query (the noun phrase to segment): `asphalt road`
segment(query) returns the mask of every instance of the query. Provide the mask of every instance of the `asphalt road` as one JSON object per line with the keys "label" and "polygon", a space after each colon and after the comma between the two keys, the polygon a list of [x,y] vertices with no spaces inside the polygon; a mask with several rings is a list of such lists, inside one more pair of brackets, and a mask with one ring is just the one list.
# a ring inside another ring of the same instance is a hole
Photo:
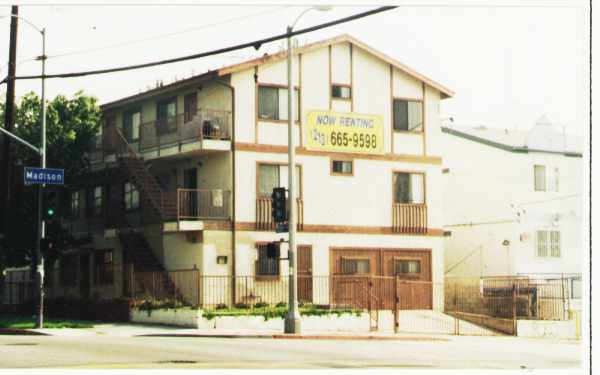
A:
{"label": "asphalt road", "polygon": [[576,342],[506,337],[450,337],[446,340],[428,341],[348,341],[239,338],[153,337],[109,337],[100,335],[79,337],[39,336],[0,336],[0,368],[67,367],[104,368],[181,368],[356,368],[370,367],[381,368],[399,367],[410,368],[470,368],[505,369],[578,368],[581,363],[582,344]]}

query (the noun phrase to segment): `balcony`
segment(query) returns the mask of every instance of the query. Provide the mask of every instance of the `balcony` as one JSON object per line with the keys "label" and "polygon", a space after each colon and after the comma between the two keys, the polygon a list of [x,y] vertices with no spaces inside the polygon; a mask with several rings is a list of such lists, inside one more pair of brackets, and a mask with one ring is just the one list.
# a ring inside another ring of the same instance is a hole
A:
{"label": "balcony", "polygon": [[428,225],[427,216],[427,206],[424,204],[415,204],[393,203],[392,230],[397,233],[418,234],[426,234]]}
{"label": "balcony", "polygon": [[157,120],[141,124],[138,145],[139,153],[146,158],[151,158],[198,150],[226,151],[231,149],[230,138],[231,111],[209,110],[199,110],[193,117],[189,114],[179,114],[175,117],[164,120]]}
{"label": "balcony", "polygon": [[230,202],[231,200],[231,191],[220,189],[177,189],[177,192],[165,192],[169,200],[175,193],[176,197],[176,221],[165,220],[164,227],[164,231],[168,232],[183,231],[199,231],[204,229],[204,221],[209,220],[230,220],[231,216]]}
{"label": "balcony", "polygon": [[[256,197],[256,230],[275,230],[275,224],[272,218],[272,199],[269,197]],[[297,213],[297,230],[303,230],[303,201],[301,198],[297,198]]]}
{"label": "balcony", "polygon": [[101,163],[114,161],[114,155],[123,154],[132,152],[147,159],[151,159],[164,156],[199,150],[220,151],[227,151],[231,149],[231,111],[203,109],[198,111],[193,117],[189,114],[179,114],[167,120],[156,120],[140,124],[139,138],[134,141],[125,139],[122,129],[112,126],[105,126],[102,131],[102,135],[96,140],[88,154],[93,167]]}

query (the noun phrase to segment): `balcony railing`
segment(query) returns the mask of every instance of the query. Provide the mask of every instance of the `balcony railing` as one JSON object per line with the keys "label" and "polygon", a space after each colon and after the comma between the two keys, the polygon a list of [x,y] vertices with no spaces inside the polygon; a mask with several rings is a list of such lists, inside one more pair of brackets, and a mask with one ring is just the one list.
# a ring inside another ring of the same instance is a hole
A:
{"label": "balcony railing", "polygon": [[206,189],[177,189],[177,216],[179,220],[196,219],[230,219],[230,205],[231,193],[229,190],[215,189],[210,190]]}
{"label": "balcony railing", "polygon": [[412,233],[423,234],[427,233],[428,222],[427,219],[427,206],[424,204],[415,204],[393,203],[393,213],[392,228],[394,232],[403,233]]}
{"label": "balcony railing", "polygon": [[[269,197],[257,197],[256,202],[256,229],[261,230],[275,230],[275,224],[272,219],[272,199]],[[298,230],[303,230],[303,201],[301,198],[297,198],[297,226]]]}
{"label": "balcony railing", "polygon": [[194,116],[187,114],[179,114],[174,117],[164,120],[157,120],[141,124],[140,129],[139,150],[143,151],[164,146],[178,145],[198,141],[205,139],[224,140],[230,139],[230,125],[231,111],[202,109],[198,111]]}

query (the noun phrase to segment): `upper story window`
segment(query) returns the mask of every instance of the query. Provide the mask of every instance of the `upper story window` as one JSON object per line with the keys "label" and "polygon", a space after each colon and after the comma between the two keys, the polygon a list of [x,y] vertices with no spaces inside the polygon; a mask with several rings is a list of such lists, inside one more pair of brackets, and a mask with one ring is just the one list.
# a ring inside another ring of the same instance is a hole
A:
{"label": "upper story window", "polygon": [[424,173],[395,172],[393,176],[393,183],[394,203],[402,203],[425,204],[425,188]]}
{"label": "upper story window", "polygon": [[536,234],[537,256],[540,257],[561,257],[561,248],[560,233],[559,231],[539,230]]}
{"label": "upper story window", "polygon": [[[259,87],[258,110],[259,118],[266,120],[288,120],[288,91],[287,87],[281,87],[261,85]],[[299,97],[297,88],[294,89],[295,102],[294,109],[295,121],[299,121]]]}
{"label": "upper story window", "polygon": [[176,129],[176,118],[177,114],[176,101],[176,97],[171,98],[167,99],[157,102],[157,129],[160,134],[163,134],[175,131]]}
{"label": "upper story window", "polygon": [[341,257],[341,268],[342,274],[370,274],[370,258],[353,258]]}
{"label": "upper story window", "polygon": [[423,130],[423,126],[422,101],[401,99],[393,99],[393,126],[395,131],[422,132]]}
{"label": "upper story window", "polygon": [[[258,195],[262,197],[271,197],[272,192],[275,187],[288,187],[288,165],[266,164],[259,164],[258,168]],[[302,195],[300,190],[302,185],[301,182],[301,171],[299,166],[296,166],[295,171],[296,171],[295,180],[295,193],[297,197]]]}
{"label": "upper story window", "polygon": [[549,167],[542,165],[534,165],[534,187],[535,191],[550,191],[559,192],[559,171],[558,167]]}
{"label": "upper story window", "polygon": [[98,216],[102,215],[103,203],[103,191],[102,186],[95,186],[93,192],[93,214],[97,216]]}
{"label": "upper story window", "polygon": [[114,277],[113,270],[113,254],[112,250],[105,250],[103,251],[97,251],[94,255],[94,283],[97,285],[109,285],[113,284]]}
{"label": "upper story window", "polygon": [[197,94],[198,93],[195,92],[188,94],[187,93],[184,97],[184,122],[188,122],[193,120],[194,116],[196,116],[197,112],[198,112],[197,103]]}
{"label": "upper story window", "polygon": [[257,247],[258,255],[256,263],[256,276],[277,276],[280,274],[279,259],[280,256],[278,247],[276,257],[272,258],[268,257],[266,244],[258,244]]}
{"label": "upper story window", "polygon": [[139,208],[140,203],[139,202],[139,193],[136,186],[129,182],[124,183],[124,202],[126,210],[131,210]]}
{"label": "upper story window", "polygon": [[353,161],[351,160],[338,160],[332,159],[331,162],[331,175],[352,176],[353,174]]}
{"label": "upper story window", "polygon": [[132,110],[125,113],[123,117],[123,122],[124,136],[128,142],[134,142],[139,139],[141,120],[141,111],[138,109]]}
{"label": "upper story window", "polygon": [[331,89],[331,96],[333,99],[337,99],[350,100],[352,96],[352,89],[350,85],[332,84]]}
{"label": "upper story window", "polygon": [[78,191],[73,191],[72,193],[71,191],[70,211],[72,217],[77,217],[79,216],[80,204],[80,192]]}

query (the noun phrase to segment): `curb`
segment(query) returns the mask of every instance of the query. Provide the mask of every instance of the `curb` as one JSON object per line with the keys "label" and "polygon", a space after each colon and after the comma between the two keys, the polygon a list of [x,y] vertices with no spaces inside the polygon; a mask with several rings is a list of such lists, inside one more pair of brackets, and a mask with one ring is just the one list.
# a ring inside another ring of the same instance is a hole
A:
{"label": "curb", "polygon": [[2,328],[0,328],[0,335],[20,335],[41,336],[53,336],[47,333],[39,332],[27,329]]}
{"label": "curb", "polygon": [[450,341],[449,339],[434,337],[403,337],[381,336],[367,335],[369,336],[351,335],[292,335],[283,334],[247,335],[223,334],[143,334],[132,336],[135,337],[185,337],[208,338],[223,338],[242,339],[246,338],[255,339],[281,339],[304,340],[369,340],[392,341],[425,341],[429,342],[434,341],[439,341],[446,342]]}

